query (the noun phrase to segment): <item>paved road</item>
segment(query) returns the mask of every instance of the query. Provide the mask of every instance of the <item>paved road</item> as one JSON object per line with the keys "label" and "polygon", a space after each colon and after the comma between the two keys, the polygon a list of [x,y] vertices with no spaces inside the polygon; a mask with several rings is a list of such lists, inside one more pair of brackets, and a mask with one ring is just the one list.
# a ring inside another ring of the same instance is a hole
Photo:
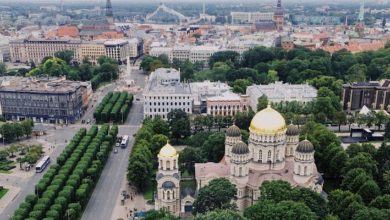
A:
{"label": "paved road", "polygon": [[142,116],[143,106],[142,102],[136,102],[132,108],[126,125],[119,126],[119,135],[123,135],[127,134],[131,137],[129,145],[126,149],[117,149],[120,151],[116,154],[112,152],[107,162],[100,178],[96,186],[82,217],[82,220],[107,220],[111,218],[112,212],[116,203],[116,200],[119,194],[122,190],[121,188],[122,182],[125,177],[128,163],[128,159],[133,143],[134,139],[132,135],[137,132],[142,122]]}
{"label": "paved road", "polygon": [[[133,135],[137,132],[141,125],[143,120],[143,103],[141,98],[141,101],[134,101],[134,104],[124,125],[119,125],[119,135],[129,135],[130,137],[129,147],[125,149],[117,149],[120,151],[116,154],[112,152],[104,168],[100,178],[97,184],[86,208],[81,219],[84,220],[106,220],[110,219],[117,199],[122,190],[121,188],[122,182],[125,177],[128,163],[128,159],[134,140]],[[131,77],[135,82],[137,86],[144,87],[145,77],[143,73],[133,68],[133,71]],[[136,97],[140,98],[141,94],[136,94]]]}

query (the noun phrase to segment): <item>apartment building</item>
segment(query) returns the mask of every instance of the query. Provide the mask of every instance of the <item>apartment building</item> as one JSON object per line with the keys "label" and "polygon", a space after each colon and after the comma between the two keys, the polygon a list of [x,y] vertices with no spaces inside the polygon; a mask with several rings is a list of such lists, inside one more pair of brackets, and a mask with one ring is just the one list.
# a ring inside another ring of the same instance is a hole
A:
{"label": "apartment building", "polygon": [[82,115],[88,104],[90,94],[92,93],[90,83],[71,81],[60,78],[61,79],[11,77],[0,77],[0,96],[1,110],[4,117],[8,120],[18,120],[31,119],[35,122],[58,123],[75,123]]}
{"label": "apartment building", "polygon": [[81,40],[58,39],[50,40],[42,39],[36,40],[38,39],[26,39],[20,40],[10,41],[10,48],[11,62],[33,62],[36,64],[40,63],[44,57],[49,57],[54,56],[55,52],[59,51],[68,50],[74,51],[74,59],[79,60],[80,58],[79,53],[79,49],[81,44]]}
{"label": "apartment building", "polygon": [[180,82],[180,73],[177,69],[159,68],[150,74],[149,79],[143,93],[144,99],[144,118],[148,117],[153,118],[159,115],[162,119],[167,120],[168,113],[175,109],[180,109],[189,114],[192,114],[193,100],[191,94],[190,86],[188,84]]}

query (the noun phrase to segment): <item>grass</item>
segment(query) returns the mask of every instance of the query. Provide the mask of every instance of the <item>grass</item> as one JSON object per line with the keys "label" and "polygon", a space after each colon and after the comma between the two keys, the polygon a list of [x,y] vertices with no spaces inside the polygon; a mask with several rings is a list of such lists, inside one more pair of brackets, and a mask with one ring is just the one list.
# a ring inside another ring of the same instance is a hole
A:
{"label": "grass", "polygon": [[0,170],[0,173],[7,174],[11,174],[11,171],[5,170]]}
{"label": "grass", "polygon": [[188,187],[194,190],[195,192],[196,188],[196,180],[192,179],[194,180],[182,180],[180,181],[180,185],[181,189],[184,189]]}
{"label": "grass", "polygon": [[1,190],[0,188],[0,199],[10,190],[6,188],[2,188]]}
{"label": "grass", "polygon": [[150,184],[148,184],[148,185],[143,193],[144,199],[147,200],[151,200],[153,199],[153,195],[156,190],[156,182],[154,181]]}

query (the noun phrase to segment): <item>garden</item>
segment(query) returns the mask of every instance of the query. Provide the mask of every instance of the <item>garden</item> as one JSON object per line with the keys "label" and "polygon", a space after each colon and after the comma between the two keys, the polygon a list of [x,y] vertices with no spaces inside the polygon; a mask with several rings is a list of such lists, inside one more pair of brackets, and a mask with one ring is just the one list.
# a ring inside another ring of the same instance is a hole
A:
{"label": "garden", "polygon": [[10,146],[5,149],[0,151],[0,173],[10,173],[10,170],[14,169],[17,166],[14,164],[19,163],[20,169],[23,169],[23,164],[27,163],[31,165],[35,164],[43,155],[44,153],[42,145],[29,145],[29,146],[21,144],[11,144]]}
{"label": "garden", "polygon": [[94,117],[97,123],[106,123],[110,122],[119,123],[123,123],[127,118],[128,114],[133,102],[133,95],[126,92],[109,92],[103,99],[97,107],[94,112]]}
{"label": "garden", "polygon": [[113,126],[103,125],[99,128],[94,126],[87,131],[85,128],[81,128],[74,136],[57,159],[57,163],[50,166],[50,167],[35,187],[35,194],[28,195],[15,212],[11,220],[25,219],[29,220],[36,219],[64,219],[75,220],[80,218],[84,209],[86,206],[111,151],[118,132],[118,126]]}

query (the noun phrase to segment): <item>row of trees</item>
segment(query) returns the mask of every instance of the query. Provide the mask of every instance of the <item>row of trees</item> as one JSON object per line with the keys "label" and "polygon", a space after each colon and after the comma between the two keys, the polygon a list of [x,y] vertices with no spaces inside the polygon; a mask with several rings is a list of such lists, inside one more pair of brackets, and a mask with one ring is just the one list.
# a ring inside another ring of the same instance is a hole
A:
{"label": "row of trees", "polygon": [[165,121],[158,117],[152,119],[145,119],[142,126],[136,135],[134,144],[129,159],[127,174],[127,178],[129,182],[136,186],[139,190],[144,191],[151,184],[151,180],[155,172],[154,171],[157,167],[157,155],[161,148],[166,144],[168,140],[169,130],[168,125]]}
{"label": "row of trees", "polygon": [[35,187],[35,195],[29,195],[16,211],[11,219],[61,219],[65,218],[70,219],[78,219],[81,215],[83,209],[86,205],[96,183],[100,175],[117,135],[118,129],[115,125],[110,130],[108,125],[103,125],[99,130],[97,126],[93,126],[87,133],[86,129],[80,129],[57,159],[57,164],[52,165]]}
{"label": "row of trees", "polygon": [[95,110],[93,115],[97,122],[97,123],[108,122],[113,121],[111,122],[122,123],[127,119],[128,114],[133,102],[133,95],[126,92],[109,92],[103,99],[100,103]]}
{"label": "row of trees", "polygon": [[110,81],[118,78],[119,68],[115,60],[104,56],[98,58],[98,66],[93,66],[87,57],[84,59],[81,64],[73,61],[74,52],[70,50],[65,50],[63,51],[59,51],[55,53],[54,57],[46,57],[42,60],[41,65],[35,67],[35,64],[33,64],[31,70],[25,73],[26,76],[40,76],[42,75],[56,77],[62,76],[66,76],[68,80],[83,81],[91,81],[92,87],[95,91],[101,83]]}
{"label": "row of trees", "polygon": [[8,142],[12,142],[16,139],[19,140],[19,139],[24,137],[28,137],[31,135],[34,124],[32,120],[28,119],[20,122],[10,122],[4,123],[0,125],[0,135],[1,133],[3,139]]}

